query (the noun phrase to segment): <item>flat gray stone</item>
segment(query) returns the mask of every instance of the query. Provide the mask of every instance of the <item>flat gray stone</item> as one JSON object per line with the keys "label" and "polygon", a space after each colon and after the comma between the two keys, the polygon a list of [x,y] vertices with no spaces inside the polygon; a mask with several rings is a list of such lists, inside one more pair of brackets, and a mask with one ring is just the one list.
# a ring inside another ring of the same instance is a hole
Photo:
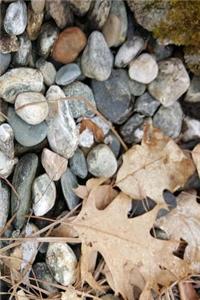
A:
{"label": "flat gray stone", "polygon": [[54,84],[56,76],[56,70],[53,64],[52,63],[47,61],[42,58],[40,58],[36,63],[36,68],[38,68],[42,74],[44,79],[44,83],[48,86],[52,86],[50,85]]}
{"label": "flat gray stone", "polygon": [[153,121],[154,126],[161,129],[163,133],[173,138],[177,138],[180,134],[182,126],[183,113],[180,104],[176,101],[174,104],[168,107],[161,106],[154,116]]}
{"label": "flat gray stone", "polygon": [[29,212],[31,205],[31,189],[33,181],[34,180],[38,164],[38,158],[36,154],[27,154],[23,156],[22,156],[19,161],[15,168],[14,175],[13,174],[12,184],[16,191],[18,195],[18,197],[12,189],[11,196],[11,207],[12,215],[16,213],[16,217],[14,220],[14,224],[16,228],[22,228],[26,220],[25,214],[26,216]]}
{"label": "flat gray stone", "polygon": [[142,114],[146,116],[153,116],[156,111],[160,105],[160,102],[152,97],[148,92],[147,92],[142,95],[143,96],[138,97],[134,105],[134,110],[137,112]]}
{"label": "flat gray stone", "polygon": [[103,81],[108,79],[111,73],[113,62],[113,56],[106,42],[102,33],[98,31],[93,31],[90,35],[88,39],[87,45],[84,50],[81,59],[81,66],[83,74],[87,77],[97,79],[95,80]]}
{"label": "flat gray stone", "polygon": [[30,92],[23,92],[25,93],[21,93],[16,97],[15,104],[15,110],[18,116],[27,123],[31,125],[37,125],[41,123],[45,120],[48,115],[49,110],[47,101],[46,100],[42,93]]}
{"label": "flat gray stone", "polygon": [[83,179],[87,177],[88,171],[86,159],[82,150],[80,149],[78,147],[73,156],[69,161],[70,168],[73,173],[74,174],[79,177]]}
{"label": "flat gray stone", "polygon": [[194,76],[191,81],[190,84],[189,88],[184,99],[184,101],[195,103],[193,102],[200,102],[200,76]]}
{"label": "flat gray stone", "polygon": [[[63,88],[64,94],[65,92],[66,97],[70,97],[68,100],[71,111],[74,118],[85,117],[90,117],[94,115],[94,112],[89,105],[90,105],[91,103],[92,107],[96,108],[96,104],[94,98],[93,92],[89,86],[79,81],[77,81],[70,84]],[[82,100],[80,99],[83,98]]]}
{"label": "flat gray stone", "polygon": [[126,71],[121,69],[116,69],[118,70],[113,69],[111,76],[106,80],[102,82],[96,80],[92,80],[92,87],[94,94],[97,107],[100,112],[111,122],[116,124],[120,124],[124,122],[130,115],[133,109],[133,104],[131,100],[131,96],[127,80],[127,75]]}
{"label": "flat gray stone", "polygon": [[46,262],[51,272],[51,273],[56,281],[65,286],[67,286],[71,285],[76,281],[76,277],[77,271],[76,272],[77,264],[77,260],[75,255],[73,251],[68,244],[59,242],[61,243],[53,243],[49,244],[46,256]]}
{"label": "flat gray stone", "polygon": [[157,77],[154,81],[149,84],[148,89],[149,93],[155,98],[161,102],[166,108],[171,105],[177,101],[188,89],[190,84],[190,79],[188,74],[182,62],[179,58],[170,58],[170,59],[158,62],[159,69],[159,73]]}
{"label": "flat gray stone", "polygon": [[58,85],[66,85],[71,83],[77,79],[81,74],[81,71],[78,65],[79,64],[71,63],[64,66],[59,69],[56,75],[56,79],[55,80]]}
{"label": "flat gray stone", "polygon": [[0,75],[4,74],[7,69],[8,68],[11,61],[11,54],[9,53],[5,54],[0,52]]}
{"label": "flat gray stone", "polygon": [[40,143],[46,138],[47,134],[47,126],[45,122],[43,122],[37,125],[30,125],[25,122],[19,117],[17,115],[12,107],[9,107],[8,112],[8,122],[12,128],[13,129],[15,138],[18,143],[24,146],[29,147],[34,146]]}
{"label": "flat gray stone", "polygon": [[134,57],[135,58],[138,53],[143,49],[144,45],[144,41],[141,37],[137,36],[136,36],[131,39],[132,40],[127,40],[119,49],[115,57],[115,66],[119,68],[123,68],[127,66],[131,61]]}
{"label": "flat gray stone", "polygon": [[104,144],[100,144],[91,149],[87,156],[87,160],[88,168],[89,172],[96,177],[104,177],[108,178],[112,176],[113,176],[117,169],[117,161],[114,154],[110,148],[106,145]]}
{"label": "flat gray stone", "polygon": [[63,194],[64,196],[69,209],[70,210],[74,209],[79,203],[80,201],[79,197],[75,194],[74,189],[78,187],[78,182],[76,176],[72,173],[70,169],[68,168],[61,178],[61,183]]}
{"label": "flat gray stone", "polygon": [[28,34],[24,34],[19,37],[19,41],[20,45],[18,51],[14,54],[13,59],[13,61],[14,65],[19,66],[24,66],[28,65],[32,49],[32,44],[27,35]]}
{"label": "flat gray stone", "polygon": [[2,181],[4,180],[0,180],[0,229],[1,231],[4,227],[7,221],[8,216],[10,207],[10,192],[8,186]]}
{"label": "flat gray stone", "polygon": [[15,68],[10,70],[0,77],[0,97],[2,97],[5,101],[10,103],[14,103],[16,97],[19,93],[26,92],[40,92],[43,88],[43,77],[40,71],[37,70],[32,68],[26,68],[22,67],[20,68]]}
{"label": "flat gray stone", "polygon": [[18,35],[22,34],[25,30],[27,23],[27,8],[25,3],[23,3],[25,2],[21,0],[12,3],[8,6],[4,20],[4,28],[6,32],[10,35]]}
{"label": "flat gray stone", "polygon": [[33,208],[34,214],[37,216],[42,216],[44,215],[54,206],[56,198],[56,188],[55,184],[46,173],[36,178],[33,183],[32,188]]}
{"label": "flat gray stone", "polygon": [[129,78],[128,82],[129,90],[132,96],[141,96],[143,93],[144,95],[144,93],[146,89],[146,85],[142,83],[140,83],[134,80],[132,80]]}

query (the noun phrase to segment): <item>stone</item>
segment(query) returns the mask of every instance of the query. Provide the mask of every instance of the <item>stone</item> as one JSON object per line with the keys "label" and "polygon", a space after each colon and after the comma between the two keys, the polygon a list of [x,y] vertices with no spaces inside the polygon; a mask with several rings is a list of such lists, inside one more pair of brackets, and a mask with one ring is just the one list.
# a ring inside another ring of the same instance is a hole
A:
{"label": "stone", "polygon": [[51,273],[56,281],[65,286],[67,286],[73,284],[76,280],[76,276],[77,260],[75,255],[73,251],[68,244],[59,242],[61,243],[55,243],[49,244],[46,256],[46,262],[51,272]]}
{"label": "stone", "polygon": [[68,158],[72,157],[78,145],[78,138],[79,134],[77,129],[76,124],[72,116],[67,100],[63,100],[65,101],[59,101],[55,104],[57,104],[57,113],[53,116],[47,120],[48,127],[47,134],[48,141],[50,146],[53,151],[68,159]]}
{"label": "stone", "polygon": [[[58,292],[58,289],[51,284],[56,284],[56,282],[51,274],[51,273],[46,263],[44,262],[38,262],[33,265],[33,270],[36,277],[36,279],[38,279],[42,281],[38,281],[39,286],[43,289],[49,292],[50,293],[54,293]],[[44,281],[46,282],[41,282]],[[49,281],[49,285],[48,283]]]}
{"label": "stone", "polygon": [[170,59],[158,62],[159,72],[157,78],[148,86],[148,90],[151,95],[162,103],[162,105],[166,107],[170,106],[174,103],[188,90],[190,83],[190,79],[186,70],[182,62],[179,58],[170,58]]}
{"label": "stone", "polygon": [[71,210],[75,208],[79,203],[80,201],[79,197],[75,194],[74,189],[78,187],[78,182],[76,176],[72,173],[70,169],[68,168],[61,178],[61,185],[64,197],[68,206],[69,210]]}
{"label": "stone", "polygon": [[48,103],[49,109],[49,113],[47,119],[47,121],[54,117],[58,114],[58,110],[59,108],[58,103],[64,99],[65,99],[65,95],[63,91],[60,87],[56,85],[53,85],[47,90],[46,97]]}
{"label": "stone", "polygon": [[96,124],[100,129],[102,129],[104,136],[106,136],[110,130],[111,126],[112,125],[107,123],[99,116],[95,116],[91,119],[92,121],[92,122]]}
{"label": "stone", "polygon": [[96,177],[104,177],[108,178],[114,175],[117,170],[117,161],[112,151],[107,145],[103,144],[100,144],[91,149],[87,156],[88,169],[90,173]]}
{"label": "stone", "polygon": [[55,80],[58,85],[66,85],[71,83],[77,79],[81,74],[81,71],[78,65],[79,64],[72,63],[61,67],[58,71],[56,75],[56,79]]}
{"label": "stone", "polygon": [[70,5],[72,10],[73,10],[74,14],[75,14],[79,16],[84,16],[88,11],[92,2],[92,0],[83,0],[85,1],[79,0],[69,0]]}
{"label": "stone", "polygon": [[70,158],[69,163],[70,168],[73,173],[74,174],[79,177],[83,179],[86,178],[88,173],[87,164],[83,151],[79,148],[77,148],[72,158]]}
{"label": "stone", "polygon": [[180,104],[176,101],[174,104],[168,107],[161,106],[154,116],[153,121],[153,125],[156,127],[161,129],[164,134],[169,136],[173,138],[177,138],[180,134],[182,125],[183,113]]}
{"label": "stone", "polygon": [[14,54],[13,58],[13,62],[15,66],[24,66],[28,65],[30,56],[31,55],[32,47],[31,41],[29,39],[27,35],[28,34],[24,34],[19,37],[19,39],[20,45],[18,51]]}
{"label": "stone", "polygon": [[109,47],[117,47],[123,43],[125,41],[127,33],[128,23],[126,9],[125,4],[123,0],[120,0],[116,1],[112,1],[111,9],[110,10],[109,15],[102,29],[105,39]]}
{"label": "stone", "polygon": [[6,54],[12,52],[16,52],[19,48],[19,44],[18,40],[16,36],[2,35],[0,35],[0,52],[4,54]]}
{"label": "stone", "polygon": [[153,116],[156,111],[160,105],[160,102],[152,97],[147,91],[146,93],[145,93],[139,97],[137,99],[134,105],[134,110],[137,112],[146,116]]}
{"label": "stone", "polygon": [[140,82],[144,84],[148,84],[154,80],[157,77],[158,73],[158,66],[154,57],[151,55],[147,53],[143,53],[131,62],[129,66],[129,74],[130,78],[136,81]]}
{"label": "stone", "polygon": [[[35,41],[37,38],[40,32],[43,20],[44,15],[44,11],[36,13],[29,5],[28,12],[28,17],[27,32],[28,36],[31,41]],[[37,1],[38,3],[40,2],[38,1]]]}
{"label": "stone", "polygon": [[18,116],[27,123],[31,125],[36,125],[42,123],[46,118],[48,114],[48,104],[45,98],[41,93],[31,92],[23,92],[25,93],[21,93],[16,97],[15,104],[15,110]]}
{"label": "stone", "polygon": [[54,181],[58,181],[67,169],[68,161],[67,159],[50,150],[46,148],[44,148],[42,152],[41,159],[42,165],[48,175],[50,179]]}
{"label": "stone", "polygon": [[17,193],[17,195],[13,189],[11,195],[11,207],[12,215],[16,213],[16,218],[15,216],[14,223],[15,227],[21,229],[26,221],[26,215],[28,214],[31,207],[31,189],[38,165],[38,158],[36,154],[30,153],[21,157],[15,168],[13,177],[12,184]]}
{"label": "stone", "polygon": [[151,48],[151,54],[152,52],[155,56],[157,61],[163,60],[168,58],[171,57],[174,49],[173,45],[164,45],[157,40],[153,39],[150,39],[149,44],[150,50]]}
{"label": "stone", "polygon": [[0,98],[0,123],[4,122],[5,120],[6,122],[7,116],[8,103],[4,101],[4,100]]}
{"label": "stone", "polygon": [[27,23],[27,8],[25,3],[23,2],[25,1],[17,1],[10,4],[9,5],[6,11],[6,14],[4,20],[4,28],[6,32],[10,35],[18,35],[22,34],[25,30]]}
{"label": "stone", "polygon": [[4,74],[8,67],[9,67],[11,60],[11,55],[10,53],[4,54],[0,52],[0,75]]}
{"label": "stone", "polygon": [[45,0],[39,0],[41,1],[35,0],[31,0],[31,6],[33,10],[36,14],[42,13],[44,9],[45,5]]}
{"label": "stone", "polygon": [[6,224],[8,218],[10,206],[10,192],[8,186],[2,181],[4,180],[0,180],[0,230],[2,230]]}
{"label": "stone", "polygon": [[111,4],[112,4],[111,0],[103,0],[105,1],[99,0],[95,0],[97,1],[92,1],[89,12],[88,11],[87,17],[89,21],[90,28],[93,29],[101,29],[105,23],[108,17],[110,9],[111,9]]}
{"label": "stone", "polygon": [[106,42],[102,33],[98,31],[93,31],[89,36],[87,45],[83,52],[81,59],[81,66],[83,74],[87,77],[97,79],[95,80],[103,81],[108,79],[111,73],[113,62],[113,56]]}
{"label": "stone", "polygon": [[115,156],[117,158],[119,155],[121,147],[121,145],[118,138],[112,133],[111,133],[107,135],[104,140],[104,143],[109,146],[110,150],[111,149]]}
{"label": "stone", "polygon": [[144,93],[146,89],[146,85],[142,83],[140,83],[134,80],[131,80],[129,77],[128,83],[129,89],[132,96],[141,96],[143,93],[144,95]]}
{"label": "stone", "polygon": [[22,68],[14,68],[9,71],[8,71],[3,75],[0,78],[0,97],[1,97],[6,101],[10,103],[14,103],[16,97],[19,93],[26,92],[39,92],[42,90],[43,86],[43,77],[39,70],[28,68],[20,67]]}
{"label": "stone", "polygon": [[126,143],[130,144],[135,143],[137,142],[137,138],[135,134],[135,131],[143,124],[144,120],[144,116],[140,115],[142,114],[134,113],[120,128],[120,134],[122,138]]}
{"label": "stone", "polygon": [[136,36],[131,39],[126,41],[119,49],[115,57],[115,66],[119,68],[123,68],[127,66],[133,59],[134,58],[141,52],[144,47],[144,42],[143,38],[139,37],[140,36]]}
{"label": "stone", "polygon": [[73,14],[71,10],[70,6],[68,2],[64,0],[53,0],[55,1],[50,0],[46,0],[46,9],[47,11],[54,20],[57,26],[62,29],[68,25],[68,26],[72,24],[73,22]]}
{"label": "stone", "polygon": [[68,28],[67,28],[59,34],[58,38],[55,43],[53,48],[52,55],[53,59],[64,64],[67,64],[73,62],[77,58],[81,51],[85,48],[86,44],[87,41],[86,36],[82,30],[77,27],[70,27]]}
{"label": "stone", "polygon": [[92,132],[92,131],[87,128],[81,132],[79,136],[79,146],[85,148],[91,148],[94,143],[94,136]]}
{"label": "stone", "polygon": [[4,152],[10,159],[14,158],[14,134],[12,128],[9,124],[5,123],[4,122],[1,126],[0,124],[0,151]]}
{"label": "stone", "polygon": [[36,216],[42,216],[44,215],[54,206],[56,198],[56,188],[55,184],[46,173],[36,178],[33,183],[32,188],[33,207],[33,211]]}
{"label": "stone", "polygon": [[68,100],[71,111],[74,118],[85,117],[90,117],[94,115],[94,112],[90,106],[90,103],[95,110],[96,108],[96,104],[94,98],[93,92],[89,86],[79,81],[76,81],[66,86],[63,90],[65,94],[66,97],[70,97]]}
{"label": "stone", "polygon": [[130,115],[133,109],[133,104],[131,100],[131,96],[128,85],[127,80],[127,74],[125,70],[119,69],[114,69],[111,74],[108,80],[102,82],[96,80],[92,80],[92,88],[94,93],[95,99],[96,104],[98,109],[107,119],[113,123],[118,124],[122,124]]}
{"label": "stone", "polygon": [[192,140],[199,139],[200,137],[200,121],[193,119],[187,116],[186,116],[183,121],[182,139],[182,140],[186,142]]}
{"label": "stone", "polygon": [[8,112],[8,121],[14,132],[14,135],[17,142],[23,146],[27,147],[31,147],[36,145],[40,143],[46,138],[47,134],[47,126],[45,122],[43,122],[37,125],[30,125],[25,122],[19,117],[17,115],[12,107],[9,107]]}
{"label": "stone", "polygon": [[57,38],[58,38],[59,31],[58,28],[50,23],[44,23],[41,28],[41,30],[37,40],[38,48],[39,55],[45,58],[47,58],[49,55]]}
{"label": "stone", "polygon": [[196,102],[200,102],[200,76],[194,76],[191,81],[190,84],[189,88],[185,96],[184,101],[188,102],[192,102],[192,103]]}
{"label": "stone", "polygon": [[[28,275],[30,271],[38,251],[39,243],[36,239],[32,238],[34,239],[24,240],[21,243],[21,244],[13,249],[10,254],[11,260],[11,265],[10,267],[14,270],[20,272],[20,273],[25,272],[25,275]],[[22,231],[22,236],[25,237],[29,237],[37,233],[38,229],[35,224],[29,223],[28,223]]]}
{"label": "stone", "polygon": [[40,58],[36,63],[36,68],[41,72],[43,76],[44,82],[47,86],[50,86],[54,84],[56,76],[56,70],[53,64],[52,63],[47,61],[42,58]]}
{"label": "stone", "polygon": [[6,155],[3,151],[0,151],[0,177],[6,178],[9,177],[13,170],[15,163],[16,165],[17,159],[11,158]]}

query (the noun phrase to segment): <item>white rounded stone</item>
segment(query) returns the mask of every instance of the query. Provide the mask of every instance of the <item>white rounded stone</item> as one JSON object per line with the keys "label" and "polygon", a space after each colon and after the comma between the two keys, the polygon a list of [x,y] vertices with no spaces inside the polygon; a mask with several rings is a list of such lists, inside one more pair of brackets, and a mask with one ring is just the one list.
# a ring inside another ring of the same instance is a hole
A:
{"label": "white rounded stone", "polygon": [[156,61],[154,57],[151,55],[147,53],[143,53],[145,54],[142,54],[137,58],[133,60],[130,64],[129,69],[129,74],[130,78],[136,81],[144,84],[148,84],[154,80],[157,77],[158,73],[158,66]]}
{"label": "white rounded stone", "polygon": [[39,124],[44,121],[48,114],[49,109],[48,108],[48,104],[45,98],[41,93],[31,92],[25,92],[18,95],[15,102],[15,110],[18,116],[26,122],[31,125],[35,125]]}

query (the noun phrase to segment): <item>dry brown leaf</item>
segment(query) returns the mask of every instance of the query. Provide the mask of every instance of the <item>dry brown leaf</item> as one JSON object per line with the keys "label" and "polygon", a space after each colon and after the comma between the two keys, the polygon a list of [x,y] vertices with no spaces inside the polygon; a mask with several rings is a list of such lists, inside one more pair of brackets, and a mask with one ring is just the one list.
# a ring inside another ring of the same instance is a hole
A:
{"label": "dry brown leaf", "polygon": [[[184,278],[196,268],[190,259],[183,260],[175,256],[173,252],[178,248],[180,239],[187,236],[191,237],[186,242],[191,243],[191,251],[194,244],[192,241],[194,237],[191,234],[191,230],[194,225],[188,221],[191,227],[177,227],[176,240],[173,239],[169,241],[156,239],[151,236],[150,231],[155,222],[156,216],[160,206],[156,205],[152,210],[142,215],[132,219],[128,219],[127,215],[131,207],[132,202],[130,197],[122,193],[118,194],[116,198],[103,210],[99,210],[96,205],[96,195],[99,202],[100,195],[105,196],[102,190],[105,186],[97,186],[91,190],[87,199],[85,199],[84,204],[80,213],[72,223],[73,228],[79,233],[79,237],[82,241],[82,247],[81,270],[82,282],[86,281],[94,288],[99,287],[92,276],[91,263],[91,256],[95,255],[98,251],[104,259],[111,277],[108,283],[112,282],[112,287],[115,292],[121,294],[126,299],[133,300],[133,286],[138,286],[138,278],[141,278],[148,288],[153,288],[158,290],[158,285],[167,287],[174,281]],[[195,212],[187,207],[188,212],[187,219],[189,220],[198,214],[200,217],[200,207],[194,207]],[[174,208],[170,221],[173,226],[178,225]],[[196,225],[199,229],[198,235],[200,236],[200,224],[199,219],[196,219]],[[133,276],[138,273],[140,276]]]}
{"label": "dry brown leaf", "polygon": [[[200,246],[200,206],[196,200],[196,191],[190,191],[188,192],[182,192],[177,198],[177,208],[170,211],[165,217],[161,218],[156,221],[156,225],[162,229],[166,232],[170,239],[177,240],[181,238],[183,240],[188,244],[185,250],[184,255],[184,260],[190,264],[192,261],[192,268],[194,272],[199,272],[200,266],[200,250],[199,252]],[[181,235],[179,234],[181,229]]]}
{"label": "dry brown leaf", "polygon": [[15,295],[16,300],[29,300],[29,297],[27,296],[23,290],[20,290],[16,292],[16,297]]}
{"label": "dry brown leaf", "polygon": [[162,194],[164,189],[168,189],[172,192],[183,186],[189,177],[194,173],[195,169],[193,162],[179,147],[171,138],[166,136],[157,128],[153,128],[151,124],[146,124],[144,128],[144,135],[141,145],[135,145],[124,154],[122,167],[119,170],[117,175],[116,184],[124,193],[135,199],[143,199],[147,196],[156,201],[162,203],[163,199]]}
{"label": "dry brown leaf", "polygon": [[192,152],[192,157],[197,169],[199,177],[200,177],[200,144],[196,145]]}
{"label": "dry brown leaf", "polygon": [[84,298],[78,296],[77,293],[74,288],[70,288],[70,286],[66,291],[61,293],[61,300],[80,300]]}
{"label": "dry brown leaf", "polygon": [[104,134],[102,129],[96,124],[91,120],[89,119],[83,119],[80,124],[80,133],[87,128],[88,129],[94,134],[96,141],[101,142],[105,141],[104,140]]}

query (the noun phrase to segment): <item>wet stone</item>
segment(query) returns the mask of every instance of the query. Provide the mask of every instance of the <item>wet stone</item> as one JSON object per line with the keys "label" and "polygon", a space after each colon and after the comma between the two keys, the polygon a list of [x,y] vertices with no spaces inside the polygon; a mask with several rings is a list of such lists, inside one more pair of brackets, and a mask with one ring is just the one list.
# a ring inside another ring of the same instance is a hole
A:
{"label": "wet stone", "polygon": [[78,182],[76,176],[72,173],[70,169],[68,168],[61,178],[61,183],[63,194],[64,196],[69,209],[70,210],[74,209],[79,203],[80,201],[79,197],[75,194],[74,189],[78,187]]}
{"label": "wet stone", "polygon": [[137,112],[142,114],[146,116],[153,116],[156,111],[160,105],[160,102],[152,97],[148,92],[147,92],[142,95],[143,96],[138,97],[134,105],[134,110]]}
{"label": "wet stone", "polygon": [[4,74],[7,69],[8,68],[11,61],[11,55],[10,53],[4,54],[0,52],[0,75]]}
{"label": "wet stone", "polygon": [[22,228],[25,222],[26,218],[25,216],[28,214],[31,207],[31,189],[33,181],[34,180],[38,164],[38,158],[36,154],[27,154],[23,156],[22,156],[17,164],[15,168],[13,177],[12,182],[12,184],[16,191],[18,195],[18,197],[12,189],[11,198],[11,204],[12,216],[15,212],[16,213],[16,217],[14,221],[15,227],[20,229],[21,228]]}
{"label": "wet stone", "polygon": [[36,216],[42,216],[44,215],[54,206],[56,198],[56,188],[55,184],[50,178],[47,174],[43,174],[35,179],[33,183],[32,189],[33,205],[33,211]]}
{"label": "wet stone", "polygon": [[78,147],[74,154],[72,158],[69,160],[69,164],[70,168],[73,173],[74,174],[79,177],[83,179],[86,178],[88,173],[87,164],[83,151],[80,149]]}
{"label": "wet stone", "polygon": [[0,180],[0,230],[2,230],[5,225],[7,221],[8,216],[10,207],[10,192],[8,186],[2,181],[4,180]]}
{"label": "wet stone", "polygon": [[17,142],[23,146],[27,147],[31,147],[36,145],[40,143],[46,138],[47,134],[47,126],[45,122],[43,122],[37,125],[31,125],[22,120],[21,118],[17,116],[17,115],[12,107],[9,107],[8,112],[8,122],[12,128],[13,129],[15,138]]}

